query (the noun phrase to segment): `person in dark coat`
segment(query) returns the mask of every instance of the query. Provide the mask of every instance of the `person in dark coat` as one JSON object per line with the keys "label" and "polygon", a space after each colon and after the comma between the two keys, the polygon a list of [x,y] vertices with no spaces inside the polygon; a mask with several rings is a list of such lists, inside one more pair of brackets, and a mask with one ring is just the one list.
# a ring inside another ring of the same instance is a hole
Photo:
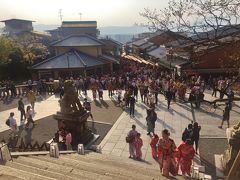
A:
{"label": "person in dark coat", "polygon": [[184,143],[187,139],[191,139],[192,141],[193,133],[193,125],[192,124],[188,124],[188,125],[187,129],[186,127],[183,133],[182,134],[182,140]]}
{"label": "person in dark coat", "polygon": [[198,148],[198,144],[200,135],[201,126],[199,126],[197,122],[194,122],[193,125],[193,131],[192,129],[193,132],[192,137],[192,141],[195,145],[195,149],[197,155],[198,153],[197,152]]}
{"label": "person in dark coat", "polygon": [[154,135],[155,123],[157,119],[157,115],[153,107],[147,110],[147,115],[146,119],[147,123],[147,131],[148,131],[147,135],[150,135],[150,133],[153,133]]}
{"label": "person in dark coat", "polygon": [[[20,120],[23,121],[25,118],[26,120],[26,115],[24,107],[24,105],[22,97],[21,97],[18,102],[18,109],[20,112]],[[23,118],[24,116],[24,119]]]}
{"label": "person in dark coat", "polygon": [[170,88],[168,88],[167,92],[166,90],[166,95],[168,110],[170,108],[170,104],[172,99],[172,91],[171,93]]}
{"label": "person in dark coat", "polygon": [[136,101],[133,95],[132,96],[131,95],[129,100],[130,108],[130,116],[133,116],[134,118],[135,104]]}

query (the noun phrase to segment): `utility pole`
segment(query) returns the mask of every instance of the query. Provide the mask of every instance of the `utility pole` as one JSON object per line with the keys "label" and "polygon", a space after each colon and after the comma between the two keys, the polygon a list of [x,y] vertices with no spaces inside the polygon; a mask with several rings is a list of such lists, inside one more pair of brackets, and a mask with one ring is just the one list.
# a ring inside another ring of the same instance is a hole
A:
{"label": "utility pole", "polygon": [[78,13],[80,17],[80,22],[82,19],[82,13]]}
{"label": "utility pole", "polygon": [[58,13],[60,18],[61,24],[62,24],[63,15],[62,12],[62,8],[61,10],[60,8]]}

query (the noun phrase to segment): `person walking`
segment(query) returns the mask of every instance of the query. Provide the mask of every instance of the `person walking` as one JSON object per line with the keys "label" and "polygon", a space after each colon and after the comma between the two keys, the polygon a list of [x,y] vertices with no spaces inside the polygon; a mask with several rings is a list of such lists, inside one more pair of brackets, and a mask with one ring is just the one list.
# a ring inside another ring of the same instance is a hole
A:
{"label": "person walking", "polygon": [[166,92],[167,105],[168,109],[170,108],[170,104],[172,99],[172,91],[171,93],[170,88],[168,88],[168,90]]}
{"label": "person walking", "polygon": [[198,149],[198,145],[200,134],[201,126],[199,126],[197,122],[194,122],[193,126],[193,130],[192,141],[195,145],[195,150],[197,155],[198,153],[197,154]]}
{"label": "person walking", "polygon": [[27,106],[26,113],[27,123],[25,127],[27,130],[29,128],[29,124],[32,123],[34,128],[35,126],[35,122],[33,120],[33,111],[31,107],[32,106]]}
{"label": "person walking", "polygon": [[176,147],[174,140],[170,138],[170,134],[168,130],[166,129],[165,128],[162,132],[162,137],[158,142],[158,155],[160,168],[160,172],[161,172],[163,176],[169,177],[169,173],[170,173],[174,176],[178,175],[177,174],[177,169],[174,154]]}
{"label": "person walking", "polygon": [[186,127],[183,133],[182,134],[182,141],[184,142],[188,139],[192,139],[193,135],[193,125],[192,124],[188,124],[188,125],[187,129]]}
{"label": "person walking", "polygon": [[221,128],[222,128],[224,121],[227,121],[227,125],[229,129],[230,122],[229,124],[230,114],[230,108],[229,103],[226,103],[225,109],[223,111],[223,118],[220,126],[218,127]]}
{"label": "person walking", "polygon": [[35,93],[33,90],[30,90],[28,93],[28,100],[30,103],[34,114],[35,110],[34,112],[36,98]]}
{"label": "person walking", "polygon": [[9,126],[11,129],[10,137],[13,133],[14,137],[16,137],[18,136],[17,132],[18,134],[18,128],[16,120],[14,117],[14,113],[12,112],[11,112],[9,117],[7,121],[9,121]]}
{"label": "person walking", "polygon": [[132,130],[130,130],[126,138],[126,142],[129,143],[129,154],[130,154],[129,158],[135,158],[136,156],[136,152],[134,144],[135,138],[136,137],[138,132],[136,130],[136,126],[134,125],[132,125]]}
{"label": "person walking", "polygon": [[153,137],[151,134],[151,140],[150,145],[152,150],[152,154],[153,160],[154,158],[157,162],[158,161],[157,148],[157,144],[159,140],[159,138],[157,134],[153,134]]}
{"label": "person walking", "polygon": [[134,95],[130,96],[129,105],[130,103],[130,116],[134,117],[135,107],[135,101],[136,103],[134,96],[132,96]]}
{"label": "person walking", "polygon": [[148,131],[147,135],[150,135],[150,133],[153,133],[154,135],[155,123],[157,119],[157,115],[156,112],[155,112],[153,107],[147,110],[147,119],[146,117],[147,123],[147,131]]}
{"label": "person walking", "polygon": [[135,82],[133,85],[133,93],[137,103],[138,100],[138,87]]}
{"label": "person walking", "polygon": [[20,117],[21,122],[22,124],[23,120],[26,120],[26,115],[24,106],[23,99],[21,96],[18,102],[18,109],[20,112]]}
{"label": "person walking", "polygon": [[135,156],[136,160],[141,160],[142,156],[142,152],[141,149],[143,145],[143,141],[140,136],[142,135],[139,133],[137,133],[137,134],[134,141],[134,145],[136,152],[136,158]]}
{"label": "person walking", "polygon": [[192,145],[192,143],[191,139],[187,139],[186,141],[182,143],[178,146],[177,150],[179,154],[179,158],[178,163],[182,172],[183,177],[186,178],[186,173],[190,178],[191,176],[190,172],[191,170],[192,161],[195,155],[195,151]]}

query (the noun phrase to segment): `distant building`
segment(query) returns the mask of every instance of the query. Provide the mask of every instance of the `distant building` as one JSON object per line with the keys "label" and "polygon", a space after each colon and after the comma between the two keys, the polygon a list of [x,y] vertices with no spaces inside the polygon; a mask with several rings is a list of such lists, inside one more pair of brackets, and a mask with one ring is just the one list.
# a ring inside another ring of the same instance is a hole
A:
{"label": "distant building", "polygon": [[9,35],[17,35],[22,33],[34,31],[33,30],[32,22],[35,22],[30,20],[16,19],[8,19],[10,20],[6,20],[0,21],[0,22],[4,22],[5,24],[5,32]]}
{"label": "distant building", "polygon": [[96,37],[99,35],[99,31],[97,28],[97,22],[95,21],[63,21],[61,27],[60,27],[56,29],[47,31],[52,35],[53,40],[58,40],[65,37],[72,35],[81,35],[85,34]]}
{"label": "distant building", "polygon": [[122,52],[123,44],[117,41],[112,39],[112,38],[107,37],[105,38],[99,39],[105,44],[102,48],[103,53],[105,53],[107,55],[113,56],[117,58],[119,58],[120,57]]}

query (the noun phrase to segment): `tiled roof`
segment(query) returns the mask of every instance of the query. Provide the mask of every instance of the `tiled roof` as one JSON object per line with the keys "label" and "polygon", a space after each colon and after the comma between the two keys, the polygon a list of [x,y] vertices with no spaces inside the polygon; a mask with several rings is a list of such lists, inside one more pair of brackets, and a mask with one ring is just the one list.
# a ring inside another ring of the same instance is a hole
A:
{"label": "tiled roof", "polygon": [[148,42],[146,38],[142,39],[140,39],[133,42],[132,41],[132,45],[139,46],[140,46],[147,43]]}
{"label": "tiled roof", "polygon": [[62,24],[87,24],[85,23],[90,24],[95,24],[98,22],[96,21],[63,21]]}
{"label": "tiled roof", "polygon": [[48,59],[42,62],[32,66],[32,69],[38,70],[43,69],[57,69],[76,68],[90,67],[94,66],[103,65],[109,62],[103,59],[91,56],[76,50],[71,50],[67,52],[62,54]]}
{"label": "tiled roof", "polygon": [[123,44],[122,43],[111,38],[103,38],[99,40],[103,41],[106,45],[108,43],[112,43],[118,46],[123,46]]}
{"label": "tiled roof", "polygon": [[31,20],[17,19],[7,19],[9,20],[4,20],[0,21],[1,22],[15,21],[29,22],[36,22]]}
{"label": "tiled roof", "polygon": [[103,42],[99,40],[94,37],[87,35],[73,35],[68,37],[67,37],[63,39],[52,43],[52,46],[64,46],[62,47],[71,46],[75,47],[84,46],[101,46],[105,44]]}
{"label": "tiled roof", "polygon": [[147,54],[156,58],[162,58],[166,56],[166,48],[162,47],[158,47],[152,50],[147,52]]}
{"label": "tiled roof", "polygon": [[148,42],[138,47],[142,50],[144,50],[151,47],[152,46],[154,46],[154,44],[150,42]]}

